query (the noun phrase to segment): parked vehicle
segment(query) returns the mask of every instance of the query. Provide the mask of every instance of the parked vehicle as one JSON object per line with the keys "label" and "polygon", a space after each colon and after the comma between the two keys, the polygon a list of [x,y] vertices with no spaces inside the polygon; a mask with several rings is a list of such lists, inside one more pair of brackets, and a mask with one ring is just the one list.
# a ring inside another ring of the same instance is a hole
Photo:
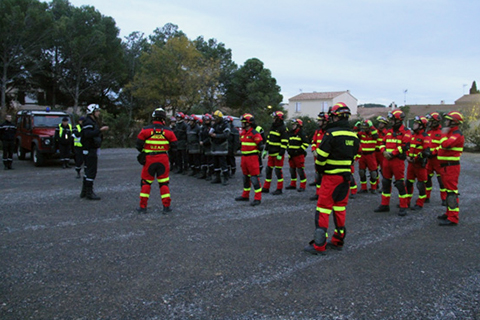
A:
{"label": "parked vehicle", "polygon": [[16,120],[17,130],[15,138],[17,154],[20,161],[26,159],[26,154],[30,152],[35,166],[40,166],[44,164],[46,160],[57,156],[55,142],[55,131],[65,116],[69,119],[69,123],[73,125],[72,118],[69,114],[61,111],[52,111],[46,110],[24,110],[18,112]]}

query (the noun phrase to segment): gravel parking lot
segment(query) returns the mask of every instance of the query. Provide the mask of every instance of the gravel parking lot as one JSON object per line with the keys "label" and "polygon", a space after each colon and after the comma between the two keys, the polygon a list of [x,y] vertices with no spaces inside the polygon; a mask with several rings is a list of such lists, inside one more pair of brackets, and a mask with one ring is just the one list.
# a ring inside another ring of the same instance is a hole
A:
{"label": "gravel parking lot", "polygon": [[[314,194],[314,186],[302,193],[286,190],[279,197],[264,193],[261,206],[255,207],[233,200],[243,189],[241,176],[238,172],[228,186],[215,185],[183,175],[171,174],[172,213],[163,216],[157,184],[152,189],[148,214],[140,215],[134,210],[138,205],[141,166],[136,163],[136,149],[106,149],[101,152],[95,190],[102,200],[90,201],[79,198],[81,181],[75,178],[75,169],[63,169],[55,161],[37,169],[30,161],[13,161],[14,170],[0,172],[0,319],[377,319],[480,319],[480,256],[479,173],[480,155],[465,153],[462,157],[462,173],[460,179],[460,224],[455,227],[438,227],[436,216],[443,213],[436,181],[431,202],[421,211],[410,211],[406,217],[399,217],[395,207],[398,202],[395,190],[392,195],[392,210],[389,214],[372,212],[380,203],[380,194],[360,194],[348,204],[346,245],[342,252],[328,251],[326,256],[311,256],[301,250],[313,236],[315,203],[307,199]],[[307,158],[307,177],[313,178],[313,160],[311,154]],[[286,186],[290,180],[286,166],[284,170]]]}

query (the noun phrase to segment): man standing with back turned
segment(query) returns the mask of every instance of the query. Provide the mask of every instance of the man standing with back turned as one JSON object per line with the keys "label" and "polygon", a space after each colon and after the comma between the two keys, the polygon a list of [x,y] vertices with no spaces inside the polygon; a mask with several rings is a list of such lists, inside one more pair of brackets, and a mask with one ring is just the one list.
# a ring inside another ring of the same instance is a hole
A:
{"label": "man standing with back turned", "polygon": [[[333,106],[329,112],[329,116],[331,123],[327,125],[326,132],[320,145],[314,153],[319,163],[318,169],[320,174],[323,174],[315,216],[315,226],[314,239],[304,249],[305,252],[316,255],[324,255],[327,247],[339,250],[343,249],[344,240],[346,232],[345,226],[346,212],[346,207],[348,203],[350,187],[351,167],[359,148],[359,140],[356,134],[349,127],[348,120],[351,114],[350,110],[345,103],[340,102]],[[333,210],[334,216],[335,230],[331,242],[327,243],[328,235],[329,218]]]}

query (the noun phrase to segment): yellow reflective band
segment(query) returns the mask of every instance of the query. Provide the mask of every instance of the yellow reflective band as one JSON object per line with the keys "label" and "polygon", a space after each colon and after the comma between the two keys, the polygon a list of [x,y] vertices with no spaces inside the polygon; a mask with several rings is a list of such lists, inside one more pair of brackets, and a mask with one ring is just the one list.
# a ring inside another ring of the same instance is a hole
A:
{"label": "yellow reflective band", "polygon": [[256,146],[257,144],[253,142],[242,142],[242,146]]}
{"label": "yellow reflective band", "polygon": [[317,154],[322,157],[326,158],[331,154],[329,153],[328,153],[320,149],[316,149]]}
{"label": "yellow reflective band", "polygon": [[150,140],[146,140],[145,142],[146,146],[147,144],[156,145],[162,145],[169,144],[169,141],[162,141]]}
{"label": "yellow reflective band", "polygon": [[353,132],[349,131],[339,130],[340,131],[335,131],[331,132],[332,136],[348,136],[358,138],[357,134]]}
{"label": "yellow reflective band", "polygon": [[278,136],[282,135],[281,134],[275,131],[271,131],[270,134]]}
{"label": "yellow reflective band", "polygon": [[149,198],[149,194],[145,193],[140,193],[140,197]]}
{"label": "yellow reflective band", "polygon": [[169,181],[169,180],[168,176],[167,178],[159,179],[156,180],[160,183],[164,183]]}
{"label": "yellow reflective band", "polygon": [[351,160],[339,160],[327,159],[327,164],[338,165],[345,166],[349,166],[353,163],[352,162]]}
{"label": "yellow reflective band", "polygon": [[458,207],[456,208],[451,208],[447,206],[448,210],[448,211],[459,212],[459,208]]}
{"label": "yellow reflective band", "polygon": [[244,188],[243,190],[246,192],[250,192],[251,190],[251,188]]}
{"label": "yellow reflective band", "polygon": [[437,156],[438,161],[439,160],[448,161],[459,161],[460,159],[460,157],[451,157]]}
{"label": "yellow reflective band", "polygon": [[346,207],[344,206],[333,206],[333,210],[337,212],[341,211],[345,211],[346,209]]}
{"label": "yellow reflective band", "polygon": [[161,199],[168,198],[170,197],[170,193],[166,193],[168,194],[163,194],[161,195]]}
{"label": "yellow reflective band", "polygon": [[327,214],[328,215],[330,214],[332,210],[330,209],[323,208],[319,207],[318,206],[316,210],[320,212],[321,213]]}
{"label": "yellow reflective band", "polygon": [[387,193],[382,193],[382,196],[389,198],[391,197],[391,194]]}
{"label": "yellow reflective band", "polygon": [[399,195],[399,198],[408,198],[408,195],[406,194],[404,195]]}
{"label": "yellow reflective band", "polygon": [[261,187],[259,188],[254,190],[255,193],[261,193],[262,189]]}

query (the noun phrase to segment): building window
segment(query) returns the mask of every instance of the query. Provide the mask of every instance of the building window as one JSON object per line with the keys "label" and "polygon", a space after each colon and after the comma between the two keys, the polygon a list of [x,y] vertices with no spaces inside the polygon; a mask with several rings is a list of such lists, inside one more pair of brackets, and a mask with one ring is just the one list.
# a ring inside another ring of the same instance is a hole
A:
{"label": "building window", "polygon": [[300,102],[296,102],[295,105],[295,112],[297,112],[297,113],[301,112],[301,104]]}

